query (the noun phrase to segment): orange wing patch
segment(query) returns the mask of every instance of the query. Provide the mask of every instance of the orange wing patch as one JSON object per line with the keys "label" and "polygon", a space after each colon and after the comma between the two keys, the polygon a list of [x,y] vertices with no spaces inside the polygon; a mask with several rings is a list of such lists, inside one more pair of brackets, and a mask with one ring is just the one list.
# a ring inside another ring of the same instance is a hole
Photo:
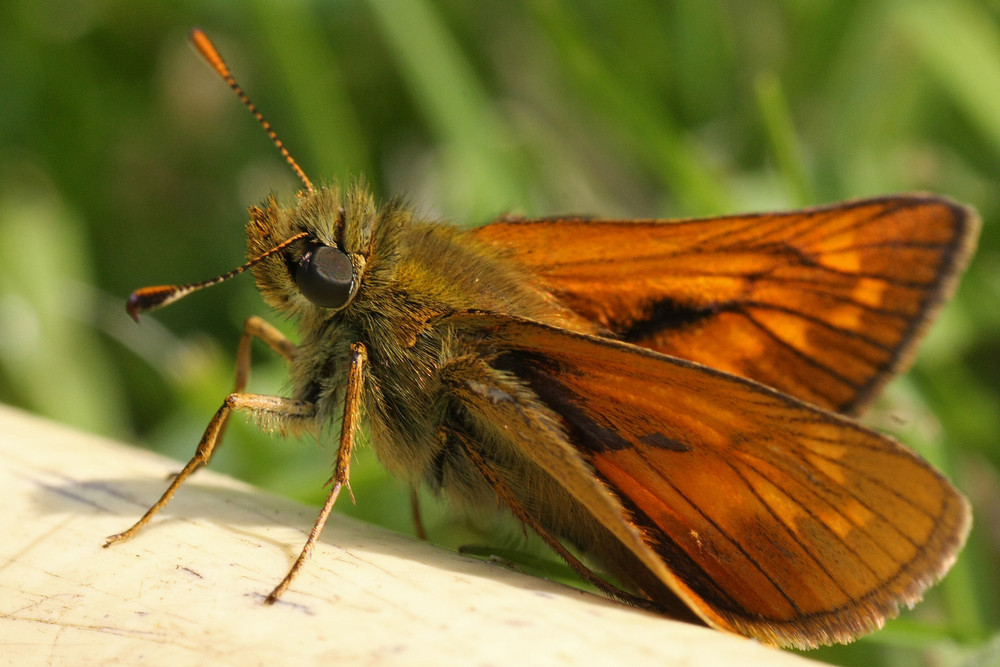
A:
{"label": "orange wing patch", "polygon": [[846,640],[878,627],[902,605],[910,605],[950,567],[969,527],[967,501],[932,467],[896,442],[833,413],[820,410],[758,384],[695,364],[599,338],[572,334],[538,324],[497,318],[487,329],[500,352],[496,366],[522,378],[564,421],[570,440],[629,510],[648,543],[669,570],[666,583],[708,622],[772,642],[802,646]]}
{"label": "orange wing patch", "polygon": [[540,286],[569,307],[625,341],[753,379],[820,406],[854,413],[875,395],[889,376],[906,364],[925,323],[952,290],[955,276],[964,267],[974,243],[978,220],[970,210],[936,197],[907,196],[863,201],[788,213],[749,215],[686,221],[620,221],[561,219],[495,223],[472,231],[476,238],[495,247],[536,277]]}

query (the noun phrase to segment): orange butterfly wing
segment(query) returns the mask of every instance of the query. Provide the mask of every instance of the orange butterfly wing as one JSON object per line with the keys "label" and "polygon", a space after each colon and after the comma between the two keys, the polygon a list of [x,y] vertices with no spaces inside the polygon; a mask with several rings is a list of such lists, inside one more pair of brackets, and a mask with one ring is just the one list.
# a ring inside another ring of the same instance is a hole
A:
{"label": "orange butterfly wing", "polygon": [[973,248],[978,222],[973,211],[939,198],[913,195],[853,202],[792,212],[678,221],[626,221],[555,219],[497,222],[472,231],[475,237],[527,269],[544,291],[624,341],[750,378],[812,403],[842,412],[856,412],[876,394],[888,377],[907,363],[915,344],[936,307],[948,297]]}
{"label": "orange butterfly wing", "polygon": [[452,321],[477,328],[497,352],[494,365],[519,377],[562,419],[570,443],[630,513],[625,519],[640,527],[646,547],[657,554],[650,569],[708,623],[774,643],[804,647],[851,639],[878,627],[903,604],[910,605],[951,566],[969,528],[968,502],[936,470],[903,446],[844,417],[811,406],[762,385],[696,364],[607,339],[568,332],[536,323],[483,314],[465,314]]}

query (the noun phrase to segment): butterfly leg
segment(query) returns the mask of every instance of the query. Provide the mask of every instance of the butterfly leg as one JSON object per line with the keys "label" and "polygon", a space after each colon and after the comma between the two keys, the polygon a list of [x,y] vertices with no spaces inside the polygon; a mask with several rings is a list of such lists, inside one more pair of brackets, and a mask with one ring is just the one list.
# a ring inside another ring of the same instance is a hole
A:
{"label": "butterfly leg", "polygon": [[350,494],[349,473],[350,458],[354,447],[357,430],[360,424],[363,377],[368,357],[367,350],[362,343],[354,343],[351,347],[350,362],[345,397],[340,441],[335,462],[333,475],[327,483],[331,488],[330,492],[298,557],[284,578],[265,599],[268,604],[274,603],[285,591],[311,554],[342,488],[346,486]]}
{"label": "butterfly leg", "polygon": [[241,393],[248,383],[251,364],[251,344],[253,339],[257,338],[263,342],[287,362],[291,362],[292,356],[296,348],[294,344],[272,325],[261,318],[253,315],[245,321],[237,353],[236,375],[233,393]]}
{"label": "butterfly leg", "polygon": [[310,426],[315,409],[312,404],[279,397],[242,393],[249,379],[251,342],[253,338],[259,338],[288,361],[296,347],[271,325],[257,317],[251,317],[246,321],[238,349],[235,387],[211,420],[199,443],[194,455],[179,473],[174,476],[169,486],[156,503],[132,526],[124,532],[106,538],[104,547],[131,538],[164,507],[182,483],[202,466],[206,465],[220,442],[230,415],[234,411],[246,413],[264,427],[273,430],[292,430]]}
{"label": "butterfly leg", "polygon": [[415,534],[418,539],[426,541],[427,537],[425,526],[423,522],[420,506],[418,492],[416,487],[411,486],[410,493],[411,514],[414,524]]}
{"label": "butterfly leg", "polygon": [[[234,387],[231,393],[238,394],[243,393],[249,381],[251,366],[251,356],[253,338],[259,339],[289,363],[296,347],[293,343],[272,325],[261,318],[253,315],[245,321],[238,348]],[[217,443],[221,444],[228,422],[224,422],[216,438]],[[207,465],[209,461],[207,459],[200,464]]]}
{"label": "butterfly leg", "polygon": [[175,477],[157,502],[132,526],[124,532],[106,538],[105,547],[131,538],[159,512],[168,502],[182,483],[209,460],[218,442],[219,436],[232,411],[245,412],[259,422],[278,430],[286,430],[293,421],[310,422],[314,412],[314,404],[291,400],[287,398],[254,394],[233,394],[229,395],[213,417],[200,441],[193,457]]}

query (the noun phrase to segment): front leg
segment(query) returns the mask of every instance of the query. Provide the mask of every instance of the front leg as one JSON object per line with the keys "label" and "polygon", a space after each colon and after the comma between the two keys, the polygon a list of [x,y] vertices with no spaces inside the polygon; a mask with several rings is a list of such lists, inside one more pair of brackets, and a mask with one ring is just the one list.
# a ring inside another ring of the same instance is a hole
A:
{"label": "front leg", "polygon": [[257,316],[251,316],[245,322],[238,349],[235,382],[233,393],[241,393],[248,383],[251,366],[251,349],[252,341],[255,337],[268,345],[271,349],[282,357],[287,363],[291,362],[296,346],[271,324]]}
{"label": "front leg", "polygon": [[332,488],[298,557],[284,578],[272,591],[265,600],[268,604],[273,604],[288,587],[305,562],[309,558],[330,514],[342,488],[346,486],[353,499],[349,481],[349,468],[357,431],[361,422],[362,392],[368,357],[367,349],[361,342],[352,343],[347,383],[345,390],[343,414],[340,439],[333,474],[327,484]]}
{"label": "front leg", "polygon": [[161,509],[165,506],[180,485],[199,468],[207,464],[223,436],[230,414],[234,411],[244,412],[263,428],[281,431],[296,431],[311,427],[315,411],[314,404],[278,397],[243,393],[249,379],[251,363],[251,346],[253,338],[258,338],[290,363],[296,346],[271,325],[258,317],[251,317],[246,320],[238,349],[234,389],[213,417],[200,441],[193,457],[176,476],[158,501],[129,529],[106,539],[104,547],[132,538]]}
{"label": "front leg", "polygon": [[[249,381],[251,366],[251,353],[253,339],[257,338],[282,357],[287,363],[291,362],[296,346],[271,324],[257,316],[251,316],[245,321],[243,330],[238,346],[236,367],[233,394],[242,394]],[[224,419],[215,441],[221,443],[228,422]],[[200,462],[199,467],[208,464],[211,453],[208,458]]]}
{"label": "front leg", "polygon": [[310,427],[315,414],[314,404],[281,397],[253,394],[235,393],[229,395],[213,417],[201,439],[194,455],[176,476],[157,502],[132,526],[124,532],[106,538],[105,547],[131,538],[165,506],[182,483],[199,468],[209,461],[232,411],[245,412],[259,424],[278,431],[301,430],[307,423]]}

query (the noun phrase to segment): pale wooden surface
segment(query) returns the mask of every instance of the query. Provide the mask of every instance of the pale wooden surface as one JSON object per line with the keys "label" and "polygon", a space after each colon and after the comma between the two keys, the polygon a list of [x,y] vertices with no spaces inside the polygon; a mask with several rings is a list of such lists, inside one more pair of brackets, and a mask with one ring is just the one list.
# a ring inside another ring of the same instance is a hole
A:
{"label": "pale wooden surface", "polygon": [[643,613],[572,589],[463,557],[416,540],[334,515],[310,563],[278,605],[266,607],[261,598],[282,577],[302,543],[317,510],[281,499],[203,469],[151,526],[132,541],[102,549],[103,537],[128,527],[163,490],[167,473],[179,470],[179,464],[138,449],[103,440],[0,406],[0,664],[155,664],[174,665],[449,664],[806,665],[805,659],[731,636]]}

